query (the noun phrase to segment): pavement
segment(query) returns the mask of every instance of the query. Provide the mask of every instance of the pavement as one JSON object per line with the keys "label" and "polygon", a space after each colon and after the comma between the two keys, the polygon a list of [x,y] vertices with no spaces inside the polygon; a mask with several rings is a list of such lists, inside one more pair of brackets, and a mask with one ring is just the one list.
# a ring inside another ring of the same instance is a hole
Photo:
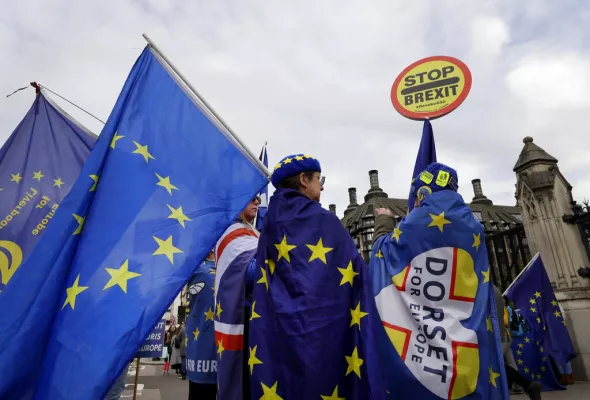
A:
{"label": "pavement", "polygon": [[[183,400],[188,399],[188,380],[184,381],[176,377],[173,370],[168,376],[162,376],[163,365],[163,361],[153,361],[150,359],[142,359],[140,365],[137,396],[137,400]],[[567,386],[567,390],[561,391],[543,392],[542,397],[543,400],[579,400],[590,399],[590,383],[586,382],[577,382],[573,385]],[[136,366],[135,362],[129,368],[126,384],[126,388],[121,397],[122,400],[133,398],[133,390],[135,378]],[[525,394],[519,395],[511,395],[510,400],[529,400]]]}

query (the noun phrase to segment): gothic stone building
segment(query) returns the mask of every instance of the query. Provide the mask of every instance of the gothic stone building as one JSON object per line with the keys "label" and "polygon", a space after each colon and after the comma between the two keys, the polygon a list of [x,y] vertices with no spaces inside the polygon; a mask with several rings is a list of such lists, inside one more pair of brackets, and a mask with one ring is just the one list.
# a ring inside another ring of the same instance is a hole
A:
{"label": "gothic stone building", "polygon": [[[590,266],[590,211],[588,206],[584,209],[573,200],[571,186],[559,169],[558,160],[534,143],[532,137],[525,137],[523,148],[513,169],[516,175],[516,206],[496,205],[484,195],[480,180],[476,178],[472,181],[474,196],[469,206],[475,216],[484,227],[492,281],[504,291],[536,253],[540,254],[557,298],[564,311],[565,320],[578,357],[571,361],[576,379],[587,381],[590,374],[590,337],[587,333],[590,329],[590,280],[580,277],[577,269]],[[349,188],[349,204],[341,221],[353,238],[362,256],[368,261],[374,229],[374,208],[385,207],[391,209],[399,221],[407,212],[407,199],[391,199],[379,186],[378,171],[369,171],[370,188],[362,204],[358,204],[356,188]],[[329,208],[335,213],[335,205]]]}

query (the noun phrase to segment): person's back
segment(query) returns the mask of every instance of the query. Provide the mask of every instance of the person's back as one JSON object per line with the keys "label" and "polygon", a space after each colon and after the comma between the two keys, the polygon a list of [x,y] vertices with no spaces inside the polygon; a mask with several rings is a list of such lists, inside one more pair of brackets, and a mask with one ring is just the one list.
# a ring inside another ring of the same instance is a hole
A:
{"label": "person's back", "polygon": [[251,375],[251,399],[272,394],[287,399],[340,398],[385,399],[385,388],[382,382],[377,355],[375,329],[380,327],[368,278],[368,271],[351,238],[336,216],[320,206],[319,197],[323,182],[317,160],[305,155],[293,155],[282,160],[280,170],[285,173],[281,177],[276,168],[271,181],[277,190],[271,198],[261,234],[256,259],[256,283],[253,290],[248,363]]}

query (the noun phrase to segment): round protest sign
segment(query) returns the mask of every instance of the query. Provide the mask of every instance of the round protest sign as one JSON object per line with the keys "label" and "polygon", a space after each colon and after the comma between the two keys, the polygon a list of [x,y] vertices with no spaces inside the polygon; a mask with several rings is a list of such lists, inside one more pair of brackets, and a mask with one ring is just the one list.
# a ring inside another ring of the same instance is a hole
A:
{"label": "round protest sign", "polygon": [[443,56],[433,56],[418,61],[410,65],[399,74],[394,83],[391,90],[391,99],[395,109],[405,117],[416,120],[433,119],[446,115],[458,107],[465,99],[470,91],[472,80],[471,74],[467,66],[459,60],[451,57]]}

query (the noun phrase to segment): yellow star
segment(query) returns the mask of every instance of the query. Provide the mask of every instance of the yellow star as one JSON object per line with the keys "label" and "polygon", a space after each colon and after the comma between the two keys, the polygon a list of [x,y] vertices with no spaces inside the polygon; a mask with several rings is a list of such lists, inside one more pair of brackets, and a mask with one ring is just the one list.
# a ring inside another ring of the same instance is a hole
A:
{"label": "yellow star", "polygon": [[375,256],[380,259],[382,259],[384,257],[380,249],[379,249]]}
{"label": "yellow star", "polygon": [[338,268],[338,269],[342,275],[342,280],[341,278],[340,286],[341,286],[349,282],[352,287],[353,285],[353,280],[356,275],[358,275],[358,273],[354,272],[352,262],[351,260],[346,268]]}
{"label": "yellow star", "polygon": [[566,324],[565,320],[562,320],[562,323],[565,327],[566,325]]}
{"label": "yellow star", "polygon": [[97,184],[99,179],[98,175],[97,175],[92,174],[88,176],[94,181],[92,182],[94,182],[92,186],[89,191],[92,192],[96,190]]}
{"label": "yellow star", "polygon": [[558,311],[557,311],[553,314],[557,317],[560,317],[561,315],[562,314]]}
{"label": "yellow star", "polygon": [[58,178],[53,180],[54,182],[53,186],[56,187],[61,188],[61,184],[62,185],[65,183],[60,179],[62,178]]}
{"label": "yellow star", "polygon": [[259,399],[262,400],[282,400],[282,398],[276,393],[277,389],[278,382],[279,381],[275,382],[273,386],[269,388],[269,387],[262,383],[261,384],[263,391],[263,396]]}
{"label": "yellow star", "polygon": [[472,245],[472,247],[475,247],[477,252],[481,243],[481,235],[479,232],[477,235],[473,234],[474,242]]}
{"label": "yellow star", "polygon": [[537,311],[535,307],[532,307],[530,308],[531,312],[536,313]]}
{"label": "yellow star", "polygon": [[551,302],[552,306],[557,306],[558,304],[559,303],[555,300],[554,300]]}
{"label": "yellow star", "polygon": [[537,291],[534,293],[534,294],[536,298],[540,298],[541,297],[541,293]]}
{"label": "yellow star", "polygon": [[540,352],[544,352],[544,349],[541,345],[540,350]]}
{"label": "yellow star", "polygon": [[500,375],[500,373],[497,373],[493,371],[492,366],[490,366],[489,369],[490,378],[489,381],[493,386],[497,388],[496,380]]}
{"label": "yellow star", "polygon": [[322,400],[347,400],[344,398],[340,398],[338,394],[338,386],[336,386],[331,396],[327,396],[321,395]]}
{"label": "yellow star", "polygon": [[148,147],[147,145],[143,146],[141,145],[137,142],[133,141],[137,148],[131,153],[142,155],[147,163],[149,162],[149,159],[155,159],[148,151]]}
{"label": "yellow star", "polygon": [[74,231],[73,235],[76,235],[81,233],[83,226],[85,222],[85,217],[82,217],[75,214],[72,214],[75,219],[79,225],[75,231]]}
{"label": "yellow star", "polygon": [[159,174],[155,173],[155,174],[159,180],[159,182],[155,185],[163,187],[167,190],[170,195],[172,195],[172,190],[178,190],[178,188],[172,184],[171,184],[169,176],[165,177],[160,176]]}
{"label": "yellow star", "polygon": [[223,311],[221,307],[220,302],[218,302],[216,309],[216,313],[218,320],[220,317],[220,315]]}
{"label": "yellow star", "polygon": [[530,340],[528,337],[524,337],[526,338],[524,339],[527,344],[531,341]]}
{"label": "yellow star", "polygon": [[38,172],[34,172],[34,174],[33,179],[37,179],[39,182],[43,176],[44,178],[44,176],[41,171],[40,169]]}
{"label": "yellow star", "polygon": [[125,137],[126,136],[120,135],[118,135],[116,131],[115,133],[111,140],[110,147],[113,149],[115,149],[116,142],[121,139]]}
{"label": "yellow star", "polygon": [[304,159],[304,157],[302,156],[297,156],[296,155],[295,160],[299,161],[303,161]]}
{"label": "yellow star", "polygon": [[443,226],[447,224],[451,224],[451,222],[450,221],[445,219],[445,214],[446,213],[442,212],[438,216],[433,214],[429,214],[432,219],[432,222],[427,226],[430,227],[435,227],[435,226],[439,228],[440,232],[443,232]]}
{"label": "yellow star", "polygon": [[141,276],[141,274],[128,271],[128,259],[126,259],[119,269],[105,268],[111,277],[110,279],[103,289],[104,290],[117,285],[122,289],[124,293],[127,293],[127,284],[129,279],[135,278]]}
{"label": "yellow star", "polygon": [[545,372],[546,370],[546,369],[543,365],[541,368],[541,372]]}
{"label": "yellow star", "polygon": [[522,351],[521,350],[517,350],[517,355],[522,355]]}
{"label": "yellow star", "polygon": [[490,269],[489,267],[487,271],[483,271],[481,272],[484,278],[483,283],[489,282],[489,279]]}
{"label": "yellow star", "polygon": [[220,359],[222,358],[222,354],[225,349],[224,349],[223,345],[222,340],[220,340],[218,341],[218,345],[217,354],[219,355]]}
{"label": "yellow star", "polygon": [[183,213],[182,206],[178,207],[178,209],[175,209],[169,205],[167,205],[171,212],[172,212],[170,216],[167,217],[170,219],[176,219],[184,229],[185,227],[184,221],[191,221],[191,219],[189,218]]}
{"label": "yellow star", "polygon": [[11,182],[14,182],[18,184],[22,178],[19,173],[15,174],[11,174],[12,180],[11,178]]}
{"label": "yellow star", "polygon": [[540,317],[537,317],[536,319],[538,323],[541,323],[541,321]]}
{"label": "yellow star", "polygon": [[250,366],[250,372],[252,375],[254,366],[259,364],[263,364],[263,362],[256,357],[257,346],[252,347],[254,348],[250,348],[250,353],[248,361],[248,365]]}
{"label": "yellow star", "polygon": [[395,238],[397,243],[400,239],[400,236],[404,233],[396,226],[394,229],[392,236],[392,239]]}
{"label": "yellow star", "polygon": [[542,375],[541,374],[537,374],[537,379],[540,380],[542,379]]}
{"label": "yellow star", "polygon": [[206,317],[206,318],[205,322],[209,320],[213,321],[214,319],[214,315],[215,315],[212,309],[212,307],[210,307],[209,310],[204,313]]}
{"label": "yellow star", "polygon": [[265,284],[267,290],[268,292],[268,283],[266,271],[264,268],[261,268],[262,273],[262,277],[257,281],[257,283],[261,283]]}
{"label": "yellow star", "polygon": [[324,264],[327,264],[326,255],[328,253],[334,249],[332,248],[324,247],[322,238],[320,238],[317,244],[318,245],[311,245],[307,244],[306,246],[312,251],[309,261],[310,262],[316,259],[320,259]]}
{"label": "yellow star", "polygon": [[296,248],[296,245],[288,245],[286,236],[285,234],[280,244],[275,244],[275,246],[279,253],[278,257],[277,262],[280,261],[281,258],[285,258],[289,263],[290,261],[290,257],[289,253],[292,249]]}
{"label": "yellow star", "polygon": [[194,339],[194,341],[197,341],[198,337],[200,333],[199,329],[198,328],[197,326],[194,332],[192,332]]}
{"label": "yellow star", "polygon": [[361,375],[360,368],[363,365],[364,361],[358,357],[358,351],[357,347],[355,347],[351,356],[345,356],[348,366],[347,371],[345,375],[346,376],[352,372],[354,372],[360,379]]}
{"label": "yellow star", "polygon": [[361,327],[360,322],[362,318],[369,314],[370,313],[364,312],[362,312],[360,308],[360,300],[355,309],[351,309],[351,318],[352,316],[350,327],[354,326],[356,323],[359,327],[359,330]]}
{"label": "yellow star", "polygon": [[522,365],[523,364],[523,360],[519,358],[517,361],[519,365]]}
{"label": "yellow star", "polygon": [[489,315],[486,319],[487,330],[491,332],[493,332],[493,327],[492,323],[491,318]]}
{"label": "yellow star", "polygon": [[283,161],[283,164],[287,164],[291,163],[293,159],[289,158],[285,158]]}
{"label": "yellow star", "polygon": [[252,304],[252,307],[250,321],[257,318],[261,318],[261,317],[255,310],[256,301],[255,300]]}
{"label": "yellow star", "polygon": [[528,301],[532,304],[530,305],[535,305],[536,303],[535,299],[533,298],[532,298]]}
{"label": "yellow star", "polygon": [[66,299],[62,307],[62,311],[68,303],[69,304],[74,311],[75,307],[76,296],[89,288],[87,287],[79,286],[79,283],[80,275],[78,274],[77,278],[72,286],[66,289],[66,295],[67,293]]}
{"label": "yellow star", "polygon": [[519,348],[523,348],[524,346],[524,344],[523,343],[519,343],[518,346]]}
{"label": "yellow star", "polygon": [[280,162],[274,167],[274,171],[275,170],[279,169],[282,165]]}
{"label": "yellow star", "polygon": [[525,373],[529,373],[529,371],[530,371],[528,367],[525,367],[524,371]]}
{"label": "yellow star", "polygon": [[265,260],[265,265],[266,263],[269,267],[269,268],[271,275],[274,274],[275,268],[276,266],[273,260],[272,259],[269,259]]}
{"label": "yellow star", "polygon": [[179,253],[183,253],[183,251],[173,246],[172,239],[172,235],[170,235],[165,241],[153,236],[153,238],[157,243],[159,247],[152,255],[166,255],[169,260],[173,265],[174,261],[174,254]]}
{"label": "yellow star", "polygon": [[543,357],[542,360],[544,362],[548,361],[547,360],[547,357]]}
{"label": "yellow star", "polygon": [[540,343],[537,339],[536,344],[538,347]]}

